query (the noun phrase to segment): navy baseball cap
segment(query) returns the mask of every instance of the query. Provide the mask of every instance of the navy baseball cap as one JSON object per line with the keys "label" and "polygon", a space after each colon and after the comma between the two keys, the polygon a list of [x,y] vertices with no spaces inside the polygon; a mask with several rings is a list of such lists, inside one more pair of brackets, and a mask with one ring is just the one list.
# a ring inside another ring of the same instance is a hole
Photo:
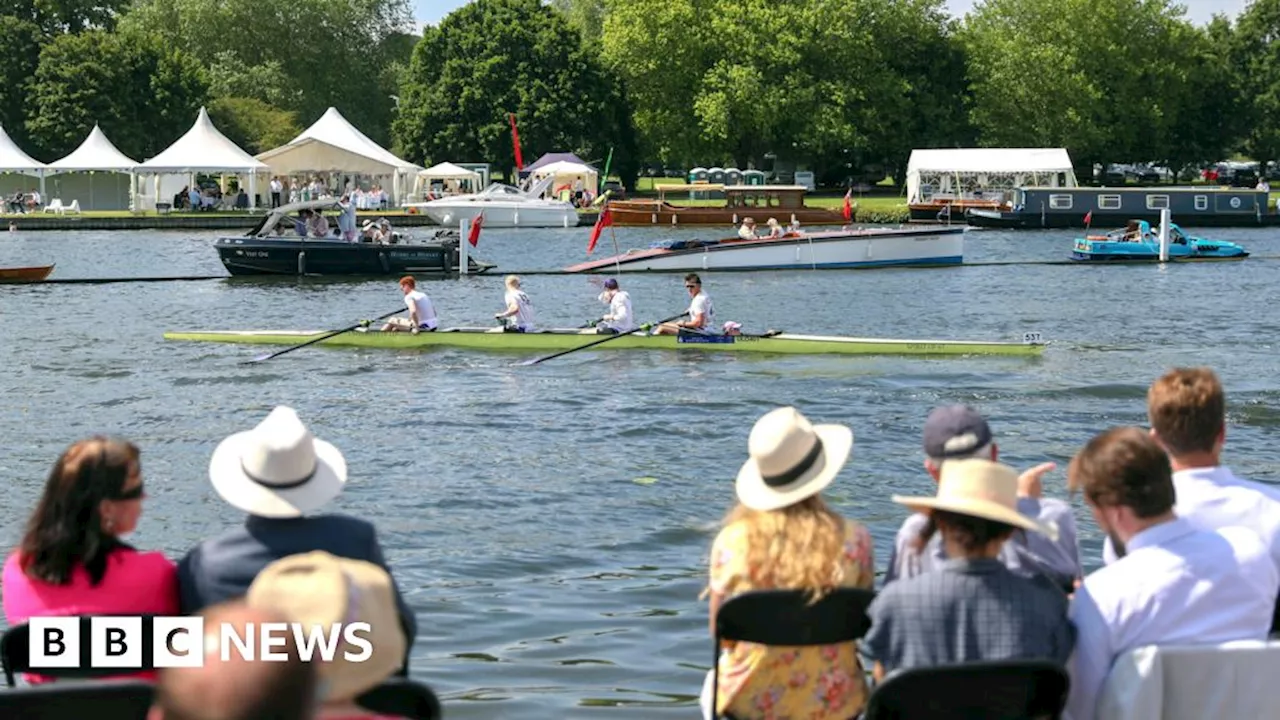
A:
{"label": "navy baseball cap", "polygon": [[614,278],[609,278],[604,281],[604,287],[608,289],[618,289],[618,281]]}
{"label": "navy baseball cap", "polygon": [[924,429],[923,443],[925,454],[929,457],[941,459],[965,457],[992,443],[992,433],[986,419],[970,406],[956,404],[939,407],[933,410],[927,418]]}

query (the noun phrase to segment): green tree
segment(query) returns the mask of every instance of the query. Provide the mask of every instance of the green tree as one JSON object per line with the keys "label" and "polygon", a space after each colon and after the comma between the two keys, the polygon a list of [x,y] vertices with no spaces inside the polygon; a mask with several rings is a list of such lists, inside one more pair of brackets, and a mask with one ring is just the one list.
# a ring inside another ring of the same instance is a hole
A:
{"label": "green tree", "polygon": [[254,155],[288,143],[300,134],[303,129],[299,124],[295,112],[279,109],[256,98],[220,97],[211,101],[207,109],[211,119],[221,132],[247,152]]}
{"label": "green tree", "polygon": [[551,6],[561,12],[568,21],[579,33],[582,38],[585,48],[590,52],[594,52],[600,49],[603,33],[603,22],[606,9],[604,0],[551,0]]}
{"label": "green tree", "polygon": [[120,13],[128,6],[130,0],[0,0],[0,15],[25,20],[36,24],[49,37],[67,33],[76,33],[88,29],[111,29]]}
{"label": "green tree", "polygon": [[[389,84],[384,69],[394,61],[407,62],[405,43],[399,38],[411,23],[408,0],[139,0],[120,21],[122,31],[139,31],[159,35],[169,44],[211,64],[220,97],[252,97],[296,114],[303,123],[315,122],[329,106],[336,106],[350,121],[377,142],[387,143],[396,87]],[[269,79],[267,86],[255,90],[250,79]],[[245,76],[238,80],[226,77],[228,72]]]}
{"label": "green tree", "polygon": [[27,86],[36,69],[39,57],[42,32],[34,23],[11,16],[0,16],[0,124],[15,142],[24,147],[27,141],[25,122]]}
{"label": "green tree", "polygon": [[1245,99],[1242,105],[1245,131],[1243,140],[1244,150],[1250,157],[1263,163],[1280,159],[1280,39],[1280,0],[1253,0],[1239,17],[1232,52]]}
{"label": "green tree", "polygon": [[27,129],[48,159],[59,158],[78,146],[96,121],[122,152],[140,161],[157,154],[189,128],[208,93],[203,68],[190,57],[146,36],[124,36],[93,29],[79,34],[58,36],[43,48],[29,91]]}
{"label": "green tree", "polygon": [[1168,158],[1175,102],[1168,100],[1182,95],[1189,61],[1181,44],[1188,36],[1182,7],[1167,0],[1060,0],[1050,3],[1033,0],[984,0],[968,15],[962,33],[967,50],[972,97],[971,116],[985,146],[1066,146],[1078,167],[1092,169],[1094,163]]}
{"label": "green tree", "polygon": [[1188,27],[1180,28],[1179,47],[1184,59],[1176,68],[1178,76],[1174,91],[1165,99],[1165,107],[1170,116],[1164,145],[1165,153],[1159,156],[1175,174],[1174,182],[1183,172],[1194,172],[1205,165],[1225,158],[1238,146],[1247,126],[1243,122],[1248,116],[1248,108],[1241,93],[1241,78],[1232,64],[1229,49],[1234,43],[1234,34],[1229,21],[1218,15],[1203,29]]}
{"label": "green tree", "polygon": [[580,41],[561,14],[536,0],[477,0],[446,17],[438,27],[427,27],[414,53],[400,97],[401,102],[393,133],[410,160],[426,163],[448,160],[486,160],[510,170],[515,167],[507,113],[516,113],[524,160],[530,162],[543,152],[573,150],[588,161],[603,161],[611,146],[615,148],[614,166],[628,176],[637,164],[624,91]]}

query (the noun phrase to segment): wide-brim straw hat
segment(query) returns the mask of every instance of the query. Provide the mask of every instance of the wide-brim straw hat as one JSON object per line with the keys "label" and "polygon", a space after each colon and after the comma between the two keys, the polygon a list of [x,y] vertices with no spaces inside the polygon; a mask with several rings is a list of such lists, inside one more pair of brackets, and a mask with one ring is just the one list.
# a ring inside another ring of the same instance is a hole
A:
{"label": "wide-brim straw hat", "polygon": [[342,453],[333,445],[314,437],[290,407],[278,406],[254,429],[230,435],[217,446],[210,461],[209,474],[214,490],[230,505],[256,516],[275,518],[298,517],[322,507],[342,492],[347,479],[347,466]]}
{"label": "wide-brim straw hat", "polygon": [[853,442],[853,432],[845,426],[830,424],[814,425],[794,407],[784,407],[769,412],[757,421],[750,434],[748,442],[749,458],[740,469],[736,481],[736,491],[739,501],[746,507],[761,511],[777,510],[797,503],[817,494],[830,485],[849,458]]}
{"label": "wide-brim straw hat", "polygon": [[941,467],[936,497],[893,496],[892,500],[915,511],[927,514],[935,509],[994,521],[1043,534],[1056,541],[1059,532],[1055,526],[1041,523],[1025,516],[1017,511],[1017,494],[1018,474],[1013,468],[990,460],[974,459],[947,460]]}
{"label": "wide-brim straw hat", "polygon": [[[403,666],[407,644],[397,607],[394,585],[386,570],[369,562],[337,557],[321,550],[282,558],[261,570],[247,591],[246,600],[250,606],[279,612],[291,622],[301,624],[303,633],[337,633],[340,637],[332,661],[322,661],[316,649],[310,661],[316,665],[323,691],[322,701],[332,703],[350,700],[379,685]],[[345,654],[362,657],[368,649],[346,641],[345,625],[357,622],[368,623],[369,631],[357,630],[356,634],[371,645],[371,653],[361,660],[347,660]]]}

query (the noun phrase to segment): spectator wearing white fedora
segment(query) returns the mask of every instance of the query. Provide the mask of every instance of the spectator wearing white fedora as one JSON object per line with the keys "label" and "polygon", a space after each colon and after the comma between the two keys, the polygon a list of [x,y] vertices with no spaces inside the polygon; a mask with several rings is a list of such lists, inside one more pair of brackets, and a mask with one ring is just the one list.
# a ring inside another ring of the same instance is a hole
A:
{"label": "spectator wearing white fedora", "polygon": [[[301,553],[324,551],[340,557],[366,561],[390,571],[371,522],[344,514],[315,514],[341,493],[347,481],[347,466],[343,455],[334,445],[314,437],[291,408],[279,406],[253,429],[228,436],[217,446],[210,461],[209,474],[214,489],[227,503],[248,514],[245,522],[197,545],[179,562],[178,571],[182,611],[189,614],[216,603],[243,596],[260,571],[275,560]],[[416,636],[416,619],[397,589],[395,595],[404,632],[410,646]]]}

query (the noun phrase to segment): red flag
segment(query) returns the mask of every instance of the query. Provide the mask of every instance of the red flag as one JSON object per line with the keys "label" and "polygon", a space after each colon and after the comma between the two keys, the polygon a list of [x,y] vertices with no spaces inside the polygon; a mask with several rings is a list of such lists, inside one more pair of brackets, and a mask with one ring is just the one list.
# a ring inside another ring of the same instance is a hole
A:
{"label": "red flag", "polygon": [[469,231],[468,242],[474,247],[478,246],[478,242],[484,219],[483,212],[475,218],[474,222]]}
{"label": "red flag", "polygon": [[1092,215],[1091,209],[1086,215],[1084,219],[1085,224],[1087,229],[1090,226]]}
{"label": "red flag", "polygon": [[607,203],[606,203],[592,230],[587,250],[588,255],[592,253],[598,241],[600,234],[604,227],[612,225],[613,220],[612,215]]}
{"label": "red flag", "polygon": [[522,158],[521,150],[516,123],[516,119],[514,113],[509,113],[509,120],[512,134],[516,167],[517,171],[523,169],[524,165]]}
{"label": "red flag", "polygon": [[851,221],[853,216],[851,197],[852,188],[850,188],[844,197],[842,214],[845,221]]}

